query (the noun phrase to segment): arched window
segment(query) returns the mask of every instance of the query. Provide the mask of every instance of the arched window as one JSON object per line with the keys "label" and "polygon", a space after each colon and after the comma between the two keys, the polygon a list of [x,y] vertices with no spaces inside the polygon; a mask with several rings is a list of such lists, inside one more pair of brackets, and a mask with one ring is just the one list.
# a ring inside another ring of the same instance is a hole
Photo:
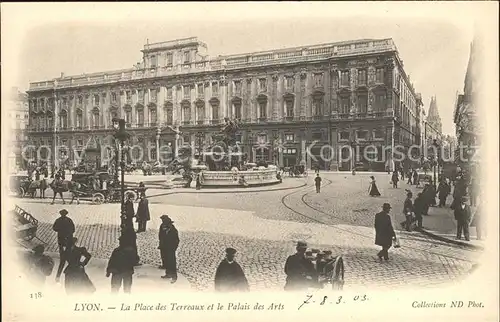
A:
{"label": "arched window", "polygon": [[287,118],[293,118],[294,116],[294,96],[291,94],[286,94],[284,97],[285,113]]}
{"label": "arched window", "polygon": [[53,121],[53,116],[51,112],[49,112],[48,114],[47,112],[47,117],[46,121],[47,119],[46,126],[47,130],[51,130],[52,129],[54,124]]}
{"label": "arched window", "polygon": [[144,126],[144,109],[142,105],[138,105],[136,108],[137,112],[137,125],[140,127]]}
{"label": "arched window", "polygon": [[99,113],[99,109],[95,108],[92,112],[92,127],[94,128],[98,128],[99,126],[99,118],[100,114]]}
{"label": "arched window", "polygon": [[62,110],[60,113],[59,118],[60,128],[62,129],[66,129],[68,126],[68,115],[66,110]]}
{"label": "arched window", "polygon": [[202,101],[200,100],[196,102],[196,106],[197,118],[198,123],[203,122],[204,118],[205,110],[205,103]]}
{"label": "arched window", "polygon": [[76,112],[76,117],[75,124],[76,128],[82,128],[83,126],[83,113],[81,109],[77,109]]}
{"label": "arched window", "polygon": [[173,125],[173,104],[170,102],[166,102],[164,108],[165,120],[167,125]]}

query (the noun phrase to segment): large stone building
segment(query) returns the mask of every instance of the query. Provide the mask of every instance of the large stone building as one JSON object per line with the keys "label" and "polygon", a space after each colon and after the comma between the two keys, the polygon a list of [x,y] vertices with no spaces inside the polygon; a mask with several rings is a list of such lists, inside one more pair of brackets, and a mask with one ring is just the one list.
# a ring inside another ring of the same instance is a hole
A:
{"label": "large stone building", "polygon": [[22,92],[15,86],[6,97],[6,106],[8,121],[3,124],[8,125],[8,135],[5,141],[8,155],[7,163],[10,171],[17,169],[25,168],[28,162],[27,158],[23,157],[23,148],[27,142],[27,134],[26,130],[27,128],[29,115],[28,110],[28,95]]}
{"label": "large stone building", "polygon": [[[80,75],[66,76],[30,84],[30,136],[37,146],[67,145],[70,149],[69,160],[82,151],[91,136],[100,144],[106,143],[113,131],[111,121],[113,117],[125,118],[131,137],[130,144],[145,147],[145,160],[157,160],[159,146],[176,145],[175,133],[165,128],[166,125],[179,126],[182,133],[178,144],[196,144],[200,140],[209,145],[213,134],[218,132],[225,117],[241,120],[238,138],[241,147],[251,160],[268,160],[286,166],[306,161],[308,166],[317,162],[321,168],[349,170],[354,163],[360,167],[382,170],[391,153],[383,146],[388,146],[420,144],[420,113],[421,103],[404,69],[393,39],[365,39],[227,56],[207,57],[207,45],[195,37],[144,45],[142,63],[128,69]],[[363,161],[363,147],[374,144],[378,149],[369,152],[379,161],[367,163]],[[314,160],[324,144],[334,147],[328,160]],[[347,155],[356,150],[355,162],[342,161],[339,155]],[[309,147],[312,142],[318,142],[306,154],[302,147]],[[137,158],[138,149],[132,149],[130,153]],[[336,150],[345,145],[339,154]]]}

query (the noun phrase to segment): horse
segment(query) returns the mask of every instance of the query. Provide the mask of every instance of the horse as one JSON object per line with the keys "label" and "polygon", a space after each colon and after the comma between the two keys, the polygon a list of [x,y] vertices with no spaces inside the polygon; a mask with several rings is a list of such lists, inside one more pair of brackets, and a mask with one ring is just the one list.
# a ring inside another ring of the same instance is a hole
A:
{"label": "horse", "polygon": [[45,191],[48,187],[46,179],[42,179],[40,180],[36,180],[31,182],[28,187],[26,194],[31,195],[31,198],[35,198],[37,189],[38,190],[40,190],[40,198],[45,198]]}
{"label": "horse", "polygon": [[50,184],[49,186],[50,186],[54,193],[53,199],[51,203],[53,205],[57,194],[59,194],[63,202],[64,205],[65,201],[63,196],[63,192],[72,191],[74,190],[72,186],[73,186],[74,182],[66,180],[62,181],[57,180],[53,180]]}

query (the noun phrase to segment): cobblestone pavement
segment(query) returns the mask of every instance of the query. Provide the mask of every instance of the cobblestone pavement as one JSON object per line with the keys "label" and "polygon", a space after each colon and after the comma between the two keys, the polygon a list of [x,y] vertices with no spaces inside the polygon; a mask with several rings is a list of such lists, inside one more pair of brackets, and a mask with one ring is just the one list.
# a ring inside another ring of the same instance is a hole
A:
{"label": "cobblestone pavement", "polygon": [[[157,228],[160,223],[158,217],[165,212],[173,218],[180,233],[181,242],[178,253],[179,271],[198,289],[212,289],[215,269],[223,256],[225,248],[231,246],[238,250],[237,258],[247,275],[252,289],[282,289],[285,279],[283,268],[286,257],[294,252],[294,243],[301,238],[307,240],[311,248],[330,249],[335,254],[343,254],[346,262],[345,289],[362,288],[376,285],[384,288],[405,287],[425,287],[458,281],[464,277],[478,259],[480,252],[475,252],[433,240],[418,233],[399,232],[402,248],[390,250],[392,258],[389,262],[379,263],[375,255],[378,250],[374,243],[373,219],[383,202],[390,202],[393,206],[393,215],[396,222],[400,220],[405,186],[397,189],[389,188],[389,175],[375,175],[383,197],[372,198],[367,195],[369,177],[365,175],[323,174],[324,184],[321,194],[316,194],[311,186],[294,190],[248,193],[214,194],[184,194],[162,195],[160,190],[155,196],[150,197],[150,208],[153,218],[148,224],[148,231],[138,235],[138,245],[143,263],[158,265],[160,260],[157,248]],[[77,227],[77,236],[96,258],[108,258],[118,239],[119,205],[115,204],[97,205],[65,205]],[[16,200],[20,206],[33,213],[40,222],[39,237],[49,244],[49,251],[56,251],[56,235],[50,228],[62,205],[49,205],[47,201]],[[312,184],[313,177],[306,179]]]}

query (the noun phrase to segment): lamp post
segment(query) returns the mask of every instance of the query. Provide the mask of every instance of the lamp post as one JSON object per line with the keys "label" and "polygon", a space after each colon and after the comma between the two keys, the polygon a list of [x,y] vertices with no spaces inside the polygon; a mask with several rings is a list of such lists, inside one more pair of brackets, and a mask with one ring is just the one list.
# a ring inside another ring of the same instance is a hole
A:
{"label": "lamp post", "polygon": [[439,144],[438,144],[436,139],[433,140],[433,145],[435,148],[436,149],[434,157],[434,161],[433,178],[433,183],[435,188],[437,187],[436,182],[437,176],[436,172],[438,165],[439,167],[438,161],[439,163]]}
{"label": "lamp post", "polygon": [[202,131],[196,133],[196,134],[198,149],[198,161],[199,163],[203,160],[201,160],[202,156],[203,140],[204,142],[205,135]]}
{"label": "lamp post", "polygon": [[[113,118],[112,123],[115,130],[114,138],[119,142],[119,146],[121,151],[120,156],[120,162],[121,176],[120,185],[121,207],[121,224],[123,224],[125,219],[125,196],[124,175],[125,171],[124,170],[125,166],[124,157],[124,142],[129,139],[130,135],[125,129],[125,120],[121,119]],[[117,171],[116,173],[116,179],[118,176]]]}

